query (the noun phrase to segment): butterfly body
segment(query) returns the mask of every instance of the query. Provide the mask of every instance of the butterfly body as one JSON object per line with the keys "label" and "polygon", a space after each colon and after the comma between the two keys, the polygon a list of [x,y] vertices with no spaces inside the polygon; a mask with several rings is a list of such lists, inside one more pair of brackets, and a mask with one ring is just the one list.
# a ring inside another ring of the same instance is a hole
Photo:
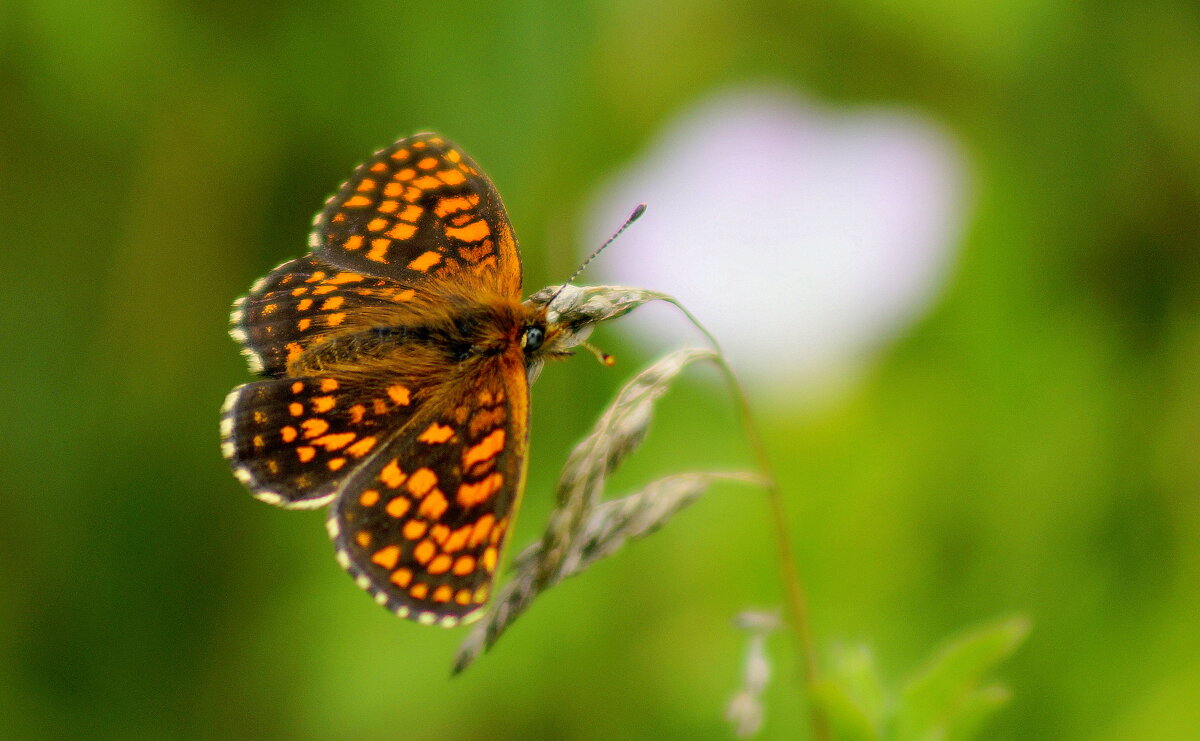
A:
{"label": "butterfly body", "polygon": [[450,626],[477,616],[485,604],[524,484],[529,416],[529,372],[546,358],[567,353],[557,341],[561,327],[548,320],[546,306],[520,302],[520,257],[499,195],[473,162],[440,136],[425,134],[401,140],[364,163],[316,217],[308,255],[277,267],[234,304],[231,333],[262,380],[237,387],[227,398],[222,419],[222,449],[235,474],[258,499],[286,508],[330,507],[327,525],[338,561],[376,601],[404,618]]}

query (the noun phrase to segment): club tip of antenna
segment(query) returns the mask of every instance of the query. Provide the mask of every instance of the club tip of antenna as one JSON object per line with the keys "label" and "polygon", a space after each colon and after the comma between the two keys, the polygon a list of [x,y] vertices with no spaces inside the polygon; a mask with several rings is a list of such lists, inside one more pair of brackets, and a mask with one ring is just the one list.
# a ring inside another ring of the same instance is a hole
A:
{"label": "club tip of antenna", "polygon": [[630,223],[637,220],[639,218],[645,213],[647,206],[648,205],[644,202],[638,205],[634,210],[630,216],[627,221]]}

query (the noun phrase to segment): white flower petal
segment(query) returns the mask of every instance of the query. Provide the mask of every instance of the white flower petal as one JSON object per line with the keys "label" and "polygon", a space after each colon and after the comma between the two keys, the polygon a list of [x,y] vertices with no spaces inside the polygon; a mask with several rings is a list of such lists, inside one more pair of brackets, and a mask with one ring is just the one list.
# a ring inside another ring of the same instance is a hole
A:
{"label": "white flower petal", "polygon": [[[642,158],[614,179],[593,202],[586,244],[599,244],[640,200],[649,203],[648,213],[596,264],[598,280],[659,290],[676,295],[718,336],[739,371],[754,383],[802,391],[836,375],[850,375],[927,308],[944,280],[963,223],[965,168],[954,145],[937,127],[911,113],[876,110],[837,111],[817,108],[783,89],[760,89],[723,93],[680,116]],[[642,310],[632,324],[655,349],[678,344],[686,334],[678,322],[663,319],[669,312]]]}

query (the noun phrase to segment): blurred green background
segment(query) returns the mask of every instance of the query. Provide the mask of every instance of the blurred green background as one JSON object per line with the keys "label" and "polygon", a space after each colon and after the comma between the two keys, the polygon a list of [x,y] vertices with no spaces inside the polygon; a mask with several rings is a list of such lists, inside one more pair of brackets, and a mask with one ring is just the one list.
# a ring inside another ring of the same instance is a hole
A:
{"label": "blurred green background", "polygon": [[[310,216],[356,162],[400,135],[433,128],[453,138],[484,165],[503,193],[525,252],[528,289],[559,279],[578,262],[577,223],[589,192],[642,148],[669,117],[719,85],[783,80],[828,105],[889,104],[920,110],[952,131],[968,158],[976,197],[957,266],[941,301],[846,397],[811,415],[755,397],[787,494],[819,645],[869,643],[896,681],[949,632],[1002,614],[1027,613],[1035,624],[1028,642],[1002,672],[1015,700],[989,728],[988,739],[1200,739],[1200,319],[1200,8],[1189,2],[957,4],[936,0],[558,2],[512,0],[475,3],[18,0],[0,5],[0,223],[6,236],[0,283],[5,441],[0,447],[0,738],[232,739],[729,738],[722,707],[737,685],[745,639],[729,625],[738,610],[781,602],[765,503],[755,491],[720,487],[657,534],[544,595],[481,662],[458,679],[447,675],[461,633],[420,627],[377,609],[335,565],[319,514],[283,512],[253,501],[231,476],[217,449],[217,410],[226,391],[249,376],[225,330],[229,303],[270,267],[303,252]],[[517,544],[541,532],[560,462],[625,376],[646,360],[614,325],[596,336],[621,362],[612,371],[584,359],[548,369],[534,391],[534,449]],[[693,377],[666,399],[647,448],[620,477],[618,488],[677,469],[748,465],[727,400]],[[778,634],[767,645],[776,663],[762,739],[799,739],[807,732],[789,644]]]}

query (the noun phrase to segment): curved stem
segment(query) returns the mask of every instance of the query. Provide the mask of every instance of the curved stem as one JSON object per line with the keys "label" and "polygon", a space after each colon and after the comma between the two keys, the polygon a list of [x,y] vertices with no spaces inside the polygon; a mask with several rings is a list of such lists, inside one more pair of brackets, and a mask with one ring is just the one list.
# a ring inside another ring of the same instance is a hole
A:
{"label": "curved stem", "polygon": [[[671,296],[662,298],[680,310],[705,336],[717,353],[715,361],[736,401],[746,437],[754,452],[757,464],[763,477],[776,538],[780,573],[786,596],[786,605],[796,642],[799,661],[805,686],[810,688],[819,680],[819,669],[810,629],[805,591],[799,571],[792,541],[788,529],[783,493],[773,470],[762,438],[754,421],[745,389],[727,361],[718,341],[687,308]],[[827,720],[818,705],[809,698],[807,704],[814,737],[818,741],[830,741],[831,737]]]}

